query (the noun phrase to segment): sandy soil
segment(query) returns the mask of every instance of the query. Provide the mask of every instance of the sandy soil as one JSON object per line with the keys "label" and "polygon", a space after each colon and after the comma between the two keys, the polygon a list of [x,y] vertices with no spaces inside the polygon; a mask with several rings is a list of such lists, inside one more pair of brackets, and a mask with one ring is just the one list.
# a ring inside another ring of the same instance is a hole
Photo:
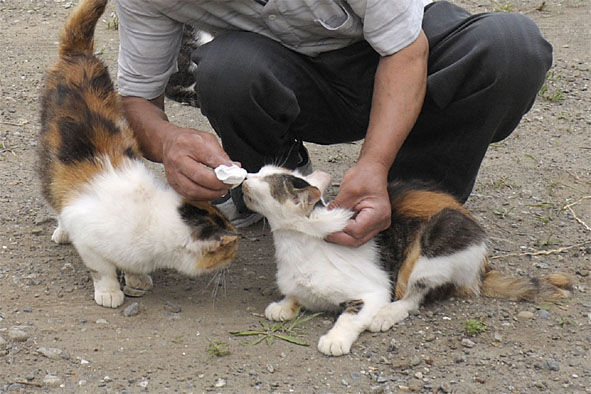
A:
{"label": "sandy soil", "polygon": [[[428,306],[385,334],[364,333],[347,356],[328,359],[314,348],[319,336],[327,330],[335,317],[325,314],[302,324],[299,338],[313,346],[305,347],[279,340],[246,346],[247,338],[230,335],[230,331],[260,329],[265,304],[280,297],[274,283],[273,247],[268,229],[260,225],[242,232],[239,257],[221,283],[206,277],[191,279],[165,270],[154,275],[155,289],[141,298],[129,299],[115,311],[97,306],[92,299],[92,283],[73,247],[55,245],[50,238],[55,222],[41,196],[34,168],[39,105],[38,98],[45,68],[55,60],[58,31],[72,4],[63,0],[0,0],[1,36],[0,171],[0,391],[125,392],[347,392],[539,392],[591,392],[591,156],[590,29],[591,5],[587,0],[498,2],[461,0],[473,12],[510,10],[525,13],[536,21],[555,49],[555,64],[535,106],[508,140],[491,146],[472,196],[466,205],[483,224],[490,236],[494,266],[517,275],[541,275],[561,269],[577,278],[572,297],[556,304],[518,303],[491,299],[451,300]],[[315,167],[328,169],[334,176],[333,195],[343,172],[355,157],[359,143],[332,147],[310,146]],[[97,48],[114,73],[118,41],[117,31],[110,28],[112,4],[97,32]],[[171,120],[187,126],[209,128],[207,122],[191,108],[168,102]],[[467,334],[466,320],[480,320],[487,329],[474,337]]]}

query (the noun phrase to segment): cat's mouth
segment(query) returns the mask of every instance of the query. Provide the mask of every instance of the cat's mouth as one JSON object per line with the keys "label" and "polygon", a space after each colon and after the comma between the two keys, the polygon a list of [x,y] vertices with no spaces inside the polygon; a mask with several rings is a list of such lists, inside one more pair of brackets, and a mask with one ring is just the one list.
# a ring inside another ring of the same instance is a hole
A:
{"label": "cat's mouth", "polygon": [[254,201],[252,197],[252,192],[246,181],[242,183],[242,185],[243,199],[245,204],[248,208],[252,210],[256,210],[256,205],[255,207]]}

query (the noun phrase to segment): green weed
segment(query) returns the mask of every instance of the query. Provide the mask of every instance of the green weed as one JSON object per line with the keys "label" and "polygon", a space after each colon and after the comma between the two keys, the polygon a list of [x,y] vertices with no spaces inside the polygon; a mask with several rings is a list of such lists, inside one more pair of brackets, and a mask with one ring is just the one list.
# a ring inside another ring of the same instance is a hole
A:
{"label": "green weed", "polygon": [[208,339],[207,353],[208,357],[206,358],[211,359],[217,357],[221,357],[226,356],[230,354],[230,352],[228,348],[228,344],[224,342]]}
{"label": "green weed", "polygon": [[310,345],[298,337],[305,330],[300,326],[304,323],[320,315],[322,313],[317,313],[306,316],[298,312],[297,317],[289,321],[272,323],[265,320],[260,320],[259,322],[261,329],[257,330],[235,331],[231,331],[230,334],[236,336],[256,336],[256,340],[244,343],[247,345],[255,345],[264,341],[270,346],[274,343],[275,339],[283,340],[287,342],[302,346],[308,346]]}
{"label": "green weed", "polygon": [[487,326],[481,321],[476,319],[468,319],[466,322],[465,326],[466,332],[469,336],[475,336],[480,334],[486,331],[487,330]]}

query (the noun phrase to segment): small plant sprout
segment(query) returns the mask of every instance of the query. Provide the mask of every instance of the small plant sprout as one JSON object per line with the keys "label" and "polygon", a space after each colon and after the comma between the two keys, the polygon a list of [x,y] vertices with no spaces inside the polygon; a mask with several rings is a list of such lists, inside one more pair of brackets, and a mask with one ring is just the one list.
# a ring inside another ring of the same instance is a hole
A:
{"label": "small plant sprout", "polygon": [[485,324],[481,321],[477,319],[468,319],[466,322],[466,331],[469,336],[475,336],[480,334],[486,331],[487,328]]}
{"label": "small plant sprout", "polygon": [[309,315],[300,314],[299,310],[297,316],[293,319],[289,321],[279,322],[271,322],[264,320],[260,320],[259,323],[262,328],[258,330],[232,331],[229,333],[235,336],[254,336],[257,338],[252,341],[244,343],[247,345],[255,345],[264,341],[270,346],[274,343],[275,339],[283,340],[290,343],[302,346],[308,346],[310,345],[298,337],[302,334],[304,330],[301,326],[304,323],[320,315],[322,313],[317,313]]}
{"label": "small plant sprout", "polygon": [[230,354],[227,343],[220,341],[208,339],[207,354],[209,359],[226,356]]}

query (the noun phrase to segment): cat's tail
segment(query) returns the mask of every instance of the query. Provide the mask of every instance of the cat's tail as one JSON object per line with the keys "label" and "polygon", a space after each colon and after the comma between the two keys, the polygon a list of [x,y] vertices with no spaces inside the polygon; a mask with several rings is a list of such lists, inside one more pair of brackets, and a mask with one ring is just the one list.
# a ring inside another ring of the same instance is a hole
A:
{"label": "cat's tail", "polygon": [[568,297],[571,293],[567,290],[572,288],[573,282],[573,278],[569,275],[565,273],[554,273],[538,278],[523,278],[513,277],[487,267],[483,277],[481,291],[482,295],[490,297],[532,301],[537,300],[546,300],[550,301]]}
{"label": "cat's tail", "polygon": [[94,50],[94,31],[98,20],[103,13],[107,4],[107,0],[82,0],[67,20],[63,30],[61,34],[59,50],[60,57],[67,57],[79,55],[92,55]]}

